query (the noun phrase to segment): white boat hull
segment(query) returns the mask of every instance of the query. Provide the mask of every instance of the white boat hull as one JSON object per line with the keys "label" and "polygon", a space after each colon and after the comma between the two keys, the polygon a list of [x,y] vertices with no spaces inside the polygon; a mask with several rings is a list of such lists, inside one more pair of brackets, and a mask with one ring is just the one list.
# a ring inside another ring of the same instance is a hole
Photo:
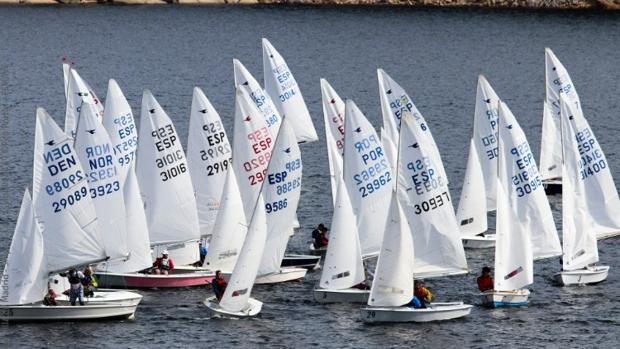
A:
{"label": "white boat hull", "polygon": [[[118,290],[101,290],[99,289],[94,292],[94,297],[84,297],[84,303],[94,305],[98,304],[113,303],[121,304],[131,306],[137,306],[144,296],[134,292]],[[63,294],[57,296],[56,301],[58,305],[70,305],[69,297]]]}
{"label": "white boat hull", "polygon": [[599,283],[606,280],[607,278],[610,267],[608,266],[593,266],[586,269],[582,269],[570,271],[563,271],[555,275],[556,281],[562,285],[566,286],[573,285],[583,285],[594,284]]}
{"label": "white boat hull", "polygon": [[451,302],[449,303],[432,303],[426,308],[417,308],[403,306],[399,307],[375,307],[369,306],[362,308],[362,320],[367,323],[390,322],[421,322],[442,321],[454,319],[469,315],[473,306],[465,304],[461,302]]}
{"label": "white boat hull", "polygon": [[339,290],[325,289],[318,288],[313,290],[315,300],[319,303],[367,303],[370,294],[370,290],[364,290],[352,288]]}
{"label": "white boat hull", "polygon": [[615,232],[597,233],[596,236],[597,240],[602,240],[618,236],[620,235],[620,231],[615,231]]}
{"label": "white boat hull", "polygon": [[66,321],[89,320],[98,320],[118,318],[124,318],[133,319],[136,311],[137,305],[133,305],[109,303],[101,303],[96,305],[92,304],[81,306],[64,306],[60,305],[56,306],[32,305],[0,306],[0,320],[12,322],[15,321]]}
{"label": "white boat hull", "polygon": [[215,296],[213,296],[206,299],[204,303],[209,313],[210,317],[215,318],[242,318],[251,317],[255,316],[260,313],[263,303],[253,298],[249,298],[248,303],[245,308],[241,311],[237,312],[233,312],[227,311],[221,308],[218,303]]}
{"label": "white boat hull", "polygon": [[483,305],[495,308],[502,307],[516,307],[526,305],[529,303],[528,298],[529,300],[530,291],[527,289],[519,289],[521,290],[505,291],[498,291],[492,290],[486,291],[481,294],[483,298]]}
{"label": "white boat hull", "polygon": [[271,274],[259,276],[255,279],[255,284],[269,284],[285,282],[303,279],[307,273],[307,269],[301,268],[281,268],[279,272]]}
{"label": "white boat hull", "polygon": [[470,236],[462,238],[463,247],[469,249],[473,249],[494,248],[495,246],[496,238],[496,234],[487,234],[483,236]]}

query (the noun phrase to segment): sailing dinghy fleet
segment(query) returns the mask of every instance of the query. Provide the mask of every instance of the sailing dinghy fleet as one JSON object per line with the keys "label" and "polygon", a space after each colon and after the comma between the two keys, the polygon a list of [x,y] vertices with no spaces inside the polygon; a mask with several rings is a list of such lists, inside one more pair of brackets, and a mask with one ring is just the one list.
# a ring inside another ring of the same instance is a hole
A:
{"label": "sailing dinghy fleet", "polygon": [[[139,131],[129,104],[116,80],[109,81],[105,105],[71,65],[63,64],[66,104],[64,132],[43,109],[37,108],[32,193],[26,188],[0,286],[0,318],[11,321],[132,318],[143,296],[126,288],[173,288],[208,285],[220,270],[229,281],[220,298],[209,296],[203,302],[210,317],[239,318],[259,315],[264,303],[251,297],[254,285],[299,280],[318,265],[321,256],[285,255],[289,240],[299,226],[297,211],[301,193],[303,164],[300,144],[319,140],[299,85],[283,57],[266,38],[262,40],[264,89],[239,60],[233,60],[235,95],[234,129],[231,142],[219,114],[200,87],[193,92],[186,150],[171,119],[149,90],[143,91]],[[546,96],[543,106],[543,132],[539,170],[525,135],[511,111],[483,75],[478,78],[472,136],[460,200],[455,211],[444,164],[428,124],[404,88],[380,68],[377,72],[383,126],[379,134],[353,100],[343,100],[325,78],[320,83],[333,213],[329,245],[319,252],[326,254],[319,283],[312,293],[318,303],[362,303],[361,318],[364,322],[421,322],[451,320],[469,315],[473,306],[460,301],[426,303],[422,308],[413,306],[414,279],[452,277],[469,273],[464,248],[495,248],[494,288],[481,293],[481,303],[492,307],[528,305],[536,260],[562,256],[562,269],[554,277],[561,285],[594,284],[606,280],[610,266],[599,266],[597,240],[620,235],[620,202],[606,158],[589,125],[568,72],[549,48],[545,50]],[[50,288],[61,292],[69,286],[59,272],[93,264],[99,285],[110,289],[98,290],[80,306],[70,306],[66,296],[58,296],[58,306],[43,305],[42,299]],[[544,191],[562,194],[562,245]],[[177,265],[168,273],[150,274],[153,260],[165,250]],[[198,248],[200,242],[210,247],[201,263]],[[488,216],[495,212],[495,229],[489,229]]]}

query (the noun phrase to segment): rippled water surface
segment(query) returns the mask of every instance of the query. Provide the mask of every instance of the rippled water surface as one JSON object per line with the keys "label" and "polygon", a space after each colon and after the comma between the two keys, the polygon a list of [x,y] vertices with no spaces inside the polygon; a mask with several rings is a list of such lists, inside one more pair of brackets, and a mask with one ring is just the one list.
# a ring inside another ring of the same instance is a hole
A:
{"label": "rippled water surface", "polygon": [[[534,150],[538,153],[544,91],[544,47],[551,47],[568,69],[583,101],[583,108],[607,156],[617,181],[620,177],[620,105],[618,95],[620,40],[620,15],[600,13],[484,11],[392,8],[222,7],[93,7],[0,8],[0,258],[4,264],[24,188],[30,185],[31,177],[35,106],[44,106],[61,125],[65,114],[60,59],[66,54],[103,99],[109,78],[116,78],[138,115],[141,91],[150,88],[174,121],[185,142],[193,86],[201,86],[220,113],[230,135],[234,102],[232,58],[238,58],[262,81],[260,38],[267,36],[289,63],[301,87],[319,135],[323,136],[319,78],[327,78],[342,97],[353,98],[377,128],[381,119],[375,68],[382,67],[406,88],[429,123],[448,170],[454,202],[458,202],[470,136],[477,74],[485,74],[501,98],[507,102],[524,129]],[[607,282],[593,287],[560,288],[551,285],[550,278],[560,268],[557,259],[537,262],[530,306],[519,309],[488,310],[476,306],[469,317],[455,321],[431,324],[363,325],[356,305],[316,305],[311,292],[320,275],[312,272],[304,282],[256,287],[253,296],[265,303],[260,317],[247,321],[208,320],[201,302],[209,291],[202,289],[140,292],[145,296],[134,321],[72,324],[0,325],[0,345],[12,347],[64,347],[75,343],[82,347],[226,347],[230,346],[311,347],[582,347],[617,348],[620,344],[620,238],[599,243],[601,261],[612,266]],[[332,213],[325,144],[321,141],[303,146],[304,180],[299,212],[302,229],[290,242],[289,251],[304,252],[312,226],[322,221],[328,224]],[[493,251],[466,252],[473,275],[426,281],[439,300],[461,300],[477,305],[475,275],[483,264],[493,262]],[[560,226],[560,197],[552,197],[551,205]]]}

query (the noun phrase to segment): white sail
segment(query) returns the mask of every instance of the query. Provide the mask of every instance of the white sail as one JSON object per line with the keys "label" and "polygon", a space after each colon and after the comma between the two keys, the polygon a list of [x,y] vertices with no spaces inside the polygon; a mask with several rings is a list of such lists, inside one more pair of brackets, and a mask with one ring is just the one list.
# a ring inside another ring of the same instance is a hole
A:
{"label": "white sail", "polygon": [[328,289],[346,289],[358,284],[365,280],[365,272],[362,260],[361,249],[356,223],[356,219],[346,187],[343,179],[339,176],[338,181],[338,187],[330,233],[330,238],[326,253],[320,281],[320,287]]}
{"label": "white sail", "polygon": [[281,117],[279,112],[269,95],[249,72],[239,60],[233,59],[235,87],[243,89],[251,98],[251,100],[255,106],[261,112],[268,127],[274,138],[277,133],[281,122]]}
{"label": "white sail", "polygon": [[427,139],[417,139],[415,129],[419,128],[410,112],[404,112],[401,121],[398,169],[398,193],[412,233],[415,247],[415,274],[419,277],[433,277],[468,273],[467,264],[458,225],[446,179],[440,175],[437,169],[441,166],[435,162]]}
{"label": "white sail", "polygon": [[201,235],[205,236],[213,234],[213,229],[220,205],[220,201],[228,170],[232,165],[232,150],[225,130],[219,115],[201,89],[197,87],[194,89],[191,110],[187,151],[189,170],[191,175],[196,196]]}
{"label": "white sail", "polygon": [[406,216],[397,198],[397,194],[393,193],[389,208],[389,217],[383,230],[384,236],[368,301],[368,305],[375,306],[400,306],[408,303],[413,298],[414,255],[414,244]]}
{"label": "white sail", "polygon": [[135,171],[138,142],[138,132],[132,110],[117,82],[113,79],[109,79],[104,113],[103,124],[107,131],[114,149],[117,161],[117,167],[121,181],[125,206],[125,222],[127,234],[127,246],[131,257],[126,261],[109,261],[104,267],[106,271],[119,273],[140,271],[152,265],[152,260],[148,228],[138,181]]}
{"label": "white sail", "polygon": [[46,269],[50,272],[60,271],[73,266],[101,261],[107,257],[102,240],[97,227],[97,218],[93,202],[90,197],[86,173],[78,160],[78,156],[73,147],[73,139],[61,130],[51,117],[41,108],[37,108],[33,171],[33,206],[36,220],[44,240]]}
{"label": "white sail", "polygon": [[66,89],[66,100],[65,123],[64,127],[67,134],[74,136],[77,127],[80,110],[82,103],[86,103],[95,106],[97,120],[101,121],[103,114],[103,106],[90,87],[80,76],[75,69],[70,68],[69,73],[68,85]]}
{"label": "white sail", "polygon": [[[575,129],[575,118],[566,102],[564,97],[561,97],[561,125],[563,153],[562,192],[562,218],[563,270],[574,270],[582,268],[599,260],[594,218],[590,212],[589,202],[596,201],[589,197],[592,193],[592,189],[599,189],[600,182],[582,176],[582,164],[591,169],[596,163],[598,169],[606,161],[595,160],[590,164],[586,165],[580,152],[584,145],[581,131]],[[578,131],[581,136],[577,136]]]}
{"label": "white sail", "polygon": [[117,82],[113,79],[109,79],[103,121],[103,125],[107,131],[114,148],[114,153],[117,158],[117,166],[121,180],[121,184],[125,183],[125,179],[134,162],[138,145],[138,134],[132,110]]}
{"label": "white sail", "polygon": [[147,268],[152,265],[152,259],[149,234],[146,216],[144,210],[143,203],[140,194],[140,189],[135,171],[135,162],[128,172],[123,188],[125,208],[125,221],[127,233],[127,246],[131,257],[125,261],[109,261],[102,269],[109,272],[122,273],[139,271]]}
{"label": "white sail", "polygon": [[504,189],[514,216],[508,223],[502,222],[501,227],[498,223],[498,233],[500,228],[505,229],[505,225],[509,225],[508,234],[521,234],[516,232],[522,230],[531,237],[532,252],[534,259],[541,259],[560,255],[562,251],[557,232],[548,201],[542,185],[542,181],[528,142],[524,133],[505,103],[499,102],[499,115],[501,126],[499,131],[501,155],[506,157],[500,165],[498,170],[503,170],[505,178],[500,177],[501,181],[510,179],[510,187],[505,187]]}
{"label": "white sail", "polygon": [[107,255],[112,259],[127,258],[129,253],[126,241],[127,232],[125,225],[125,206],[120,175],[117,164],[117,159],[114,153],[114,148],[104,127],[96,118],[96,111],[93,105],[83,103],[82,106],[74,144],[78,159],[83,168],[90,187],[89,194],[94,204],[97,217],[98,232],[102,238]]}
{"label": "white sail", "polygon": [[[456,215],[462,237],[473,236],[486,232],[488,228],[487,217],[487,201],[484,193],[487,193],[485,187],[485,179],[477,151],[474,144],[473,138],[470,143],[469,155],[460,199]],[[490,181],[496,177],[496,173],[494,176],[486,181]]]}
{"label": "white sail", "polygon": [[342,172],[344,148],[344,128],[345,104],[336,92],[324,78],[320,80],[321,86],[323,113],[324,119],[327,149],[328,149],[328,157],[330,173],[330,178],[332,198],[333,203],[335,206],[338,178],[342,176]]}
{"label": "white sail", "polygon": [[221,199],[220,206],[213,230],[208,252],[202,266],[213,270],[232,271],[238,258],[247,233],[247,226],[246,217],[244,213],[244,206],[237,182],[234,170],[232,168],[227,171],[226,179]]}
{"label": "white sail", "polygon": [[560,95],[565,96],[570,104],[581,112],[581,105],[578,94],[566,69],[549,48],[545,48],[545,53],[546,97],[545,101],[548,111],[543,114],[543,131],[541,139],[546,143],[541,146],[541,176],[543,180],[555,178],[561,178],[562,168],[562,154],[560,122]]}
{"label": "white sail", "polygon": [[533,191],[526,195],[524,186],[529,186],[532,191],[531,183],[522,183],[518,186],[513,182],[518,173],[529,172],[534,172],[536,185],[535,190],[542,192],[542,186],[529,146],[521,129],[503,103],[499,101],[498,140],[498,174],[495,260],[494,290],[499,291],[507,291],[519,289],[533,283],[533,241],[530,221],[534,220],[536,224],[540,224],[541,220],[534,218],[539,215],[538,208],[533,205]]}
{"label": "white sail", "polygon": [[257,275],[267,236],[267,226],[265,208],[265,202],[259,192],[258,202],[251,217],[251,222],[248,231],[247,236],[238,259],[223,296],[218,305],[227,311],[234,312],[240,311],[246,307],[251,294],[252,288]]}
{"label": "white sail", "polygon": [[64,90],[65,98],[66,100],[68,97],[68,90],[70,74],[71,69],[71,65],[67,63],[63,63],[62,65],[63,71]]}
{"label": "white sail", "polygon": [[268,40],[263,37],[262,42],[263,62],[265,91],[271,98],[278,110],[279,114],[288,118],[299,143],[317,141],[318,137],[306,104],[304,100],[298,84],[284,59]]}
{"label": "white sail", "polygon": [[[391,137],[389,133],[382,127],[380,131],[381,133],[381,139],[385,152],[390,164],[390,169],[392,173],[396,173],[396,166],[398,159],[398,151],[396,143]],[[393,187],[395,187],[397,181],[393,181]]]}
{"label": "white sail", "polygon": [[[163,245],[189,241],[197,241],[200,237],[200,233],[194,192],[186,161],[186,157],[176,130],[171,120],[150,92],[146,89],[143,93],[139,137],[139,152],[137,164],[137,174],[144,203],[151,243],[155,245]],[[195,248],[188,248],[175,251],[171,249],[171,258],[179,265],[189,264],[199,260],[197,242]]]}
{"label": "white sail", "polygon": [[577,142],[578,156],[579,158],[577,164],[579,172],[577,175],[584,187],[585,196],[584,209],[592,217],[594,225],[590,228],[594,231],[599,239],[620,234],[620,202],[607,160],[603,151],[581,109],[568,99],[563,96],[566,117],[573,116],[570,122],[575,134],[573,140]]}
{"label": "white sail", "polygon": [[253,103],[252,98],[244,88],[237,87],[236,91],[233,148],[234,159],[233,166],[244,206],[244,212],[246,219],[250,219],[263,182],[265,180],[274,140],[261,111]]}
{"label": "white sail", "polygon": [[381,142],[374,128],[352,100],[346,100],[344,163],[344,178],[354,211],[357,217],[357,224],[363,256],[376,255],[381,247],[382,231],[385,225],[391,192],[393,176],[390,170],[390,165]]}
{"label": "white sail", "polygon": [[44,255],[43,238],[36,224],[32,204],[30,193],[26,190],[23,197],[12,240],[0,283],[0,304],[27,304],[41,301],[47,289],[47,273],[44,267]]}
{"label": "white sail", "polygon": [[[443,178],[447,178],[439,152],[427,123],[405,90],[397,83],[382,69],[377,69],[378,76],[381,106],[383,122],[383,126],[389,134],[390,139],[396,141],[398,138],[398,133],[400,129],[401,119],[404,112],[410,112],[413,116],[417,126],[414,130],[417,139],[427,139],[429,146],[429,151],[433,153],[437,163],[442,165],[438,169]],[[395,167],[396,160],[393,160],[392,166]]]}
{"label": "white sail", "polygon": [[498,112],[497,107],[499,99],[495,92],[484,76],[480,75],[478,79],[475,110],[474,115],[474,123],[472,139],[476,148],[480,167],[482,172],[482,178],[486,195],[486,207],[487,211],[491,211],[495,210],[496,183],[497,173],[497,156],[498,152],[497,145],[497,124]]}
{"label": "white sail", "polygon": [[279,271],[288,241],[293,230],[293,223],[298,205],[301,191],[303,165],[301,158],[301,154],[294,131],[287,117],[282,122],[279,133],[272,151],[265,182],[262,187],[262,196],[265,202],[265,210],[267,218],[267,240],[265,244],[263,255],[259,269],[259,275],[267,275]]}
{"label": "white sail", "polygon": [[[546,101],[543,104],[543,117],[542,126],[541,149],[540,159],[541,167],[540,171],[542,180],[561,178],[562,171],[561,167],[562,161],[562,148],[557,146],[561,144],[561,139],[557,139],[560,135],[559,118],[557,118],[552,114],[551,110]],[[556,128],[556,122],[558,122],[558,126]]]}

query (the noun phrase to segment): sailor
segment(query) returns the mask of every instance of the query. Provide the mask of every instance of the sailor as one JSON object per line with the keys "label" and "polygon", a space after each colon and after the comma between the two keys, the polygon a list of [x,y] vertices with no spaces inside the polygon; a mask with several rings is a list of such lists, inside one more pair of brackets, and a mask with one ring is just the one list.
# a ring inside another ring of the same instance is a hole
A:
{"label": "sailor", "polygon": [[414,283],[414,296],[418,298],[418,299],[421,303],[422,307],[424,307],[431,302],[433,297],[431,292],[425,286],[424,288],[424,284],[422,280],[415,280]]}
{"label": "sailor", "polygon": [[206,248],[201,240],[199,243],[200,265],[201,263],[201,266],[203,262],[204,264],[204,260],[208,252],[207,247]]}
{"label": "sailor", "polygon": [[215,276],[215,277],[212,282],[212,287],[215,295],[218,301],[220,301],[224,293],[227,286],[227,283],[223,278],[220,270],[217,270]]}
{"label": "sailor", "polygon": [[94,297],[94,291],[98,285],[96,280],[93,274],[92,269],[90,266],[86,266],[83,272],[84,276],[85,277],[81,280],[84,291],[84,295],[87,297]]}
{"label": "sailor", "polygon": [[45,295],[42,304],[48,306],[55,306],[57,305],[56,300],[55,300],[57,296],[53,289],[48,285],[48,291],[46,295]]}
{"label": "sailor", "polygon": [[153,272],[156,274],[160,274],[167,275],[171,272],[173,271],[174,267],[173,260],[168,256],[168,252],[169,251],[165,250],[162,253],[162,257],[157,258],[155,262],[153,264]]}
{"label": "sailor", "polygon": [[492,269],[487,266],[483,266],[481,274],[477,279],[477,284],[480,291],[483,292],[494,289],[494,282],[492,277],[491,276],[491,270]]}
{"label": "sailor", "polygon": [[328,229],[321,222],[315,230],[313,230],[312,235],[314,246],[317,249],[325,247],[328,245],[328,240],[326,236]]}
{"label": "sailor", "polygon": [[69,293],[70,303],[72,306],[76,306],[76,300],[79,300],[79,305],[84,305],[83,296],[82,279],[84,278],[84,274],[76,269],[72,267],[66,274],[62,273],[60,275],[68,278],[70,285]]}

